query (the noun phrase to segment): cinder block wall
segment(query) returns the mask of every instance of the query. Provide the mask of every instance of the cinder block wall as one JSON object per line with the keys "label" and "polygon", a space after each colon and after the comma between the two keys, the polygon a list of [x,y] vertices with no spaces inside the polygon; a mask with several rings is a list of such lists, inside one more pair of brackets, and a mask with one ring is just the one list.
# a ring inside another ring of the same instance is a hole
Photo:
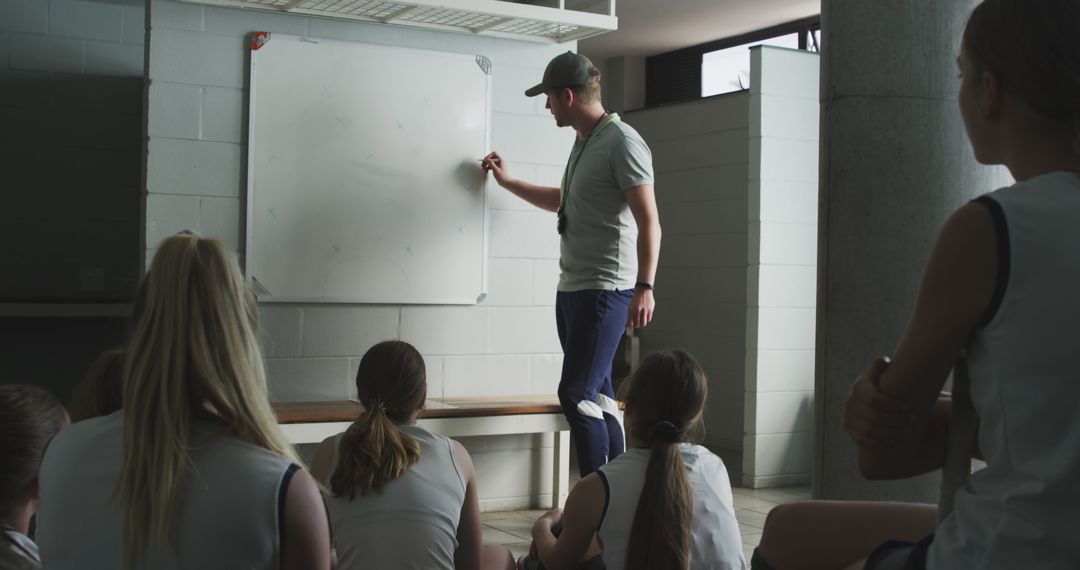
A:
{"label": "cinder block wall", "polygon": [[[68,0],[0,0],[0,161],[0,191],[5,199],[0,214],[0,297],[8,299],[93,299],[126,298],[138,273],[138,250],[142,88],[145,12],[140,2],[108,3]],[[113,318],[0,318],[0,382],[30,382],[46,387],[64,400],[99,352],[123,340],[125,321]],[[80,273],[83,267],[102,269],[100,287],[83,288]]]}
{"label": "cinder block wall", "polygon": [[653,151],[656,174],[656,194],[663,232],[663,240],[656,285],[657,308],[654,322],[641,333],[642,354],[662,349],[685,348],[695,355],[710,378],[710,392],[705,413],[704,443],[722,456],[735,482],[739,479],[743,433],[744,375],[746,344],[748,145],[749,125],[747,92],[741,92],[626,114],[626,120],[641,132]]}
{"label": "cinder block wall", "polygon": [[[4,189],[5,207],[0,210],[0,259],[6,269],[0,283],[0,297],[26,299],[126,298],[137,275],[138,195],[140,165],[143,52],[145,10],[141,7],[71,0],[0,0],[0,121],[4,135],[0,143],[0,188]],[[98,278],[81,281],[83,269],[98,271]]]}
{"label": "cinder block wall", "polygon": [[750,217],[748,261],[746,397],[743,485],[761,487],[809,483],[813,445],[813,418],[817,259],[819,111],[819,58],[817,54],[780,48],[760,47],[752,49],[750,105]]}
{"label": "cinder block wall", "polygon": [[141,77],[143,72],[143,50],[145,30],[145,12],[140,2],[108,3],[79,0],[0,0],[0,78],[55,76],[53,74],[122,77]]}
{"label": "cinder block wall", "polygon": [[[148,76],[148,151],[145,252],[149,260],[161,238],[187,228],[220,238],[242,252],[246,149],[246,35],[254,31],[484,55],[493,59],[493,146],[504,155],[514,177],[557,186],[574,136],[570,130],[556,128],[541,98],[524,98],[523,91],[537,82],[551,57],[576,46],[542,44],[397,27],[150,0]],[[426,358],[431,396],[489,396],[555,392],[561,361],[553,311],[557,273],[558,242],[553,215],[537,210],[491,183],[489,187],[490,229],[490,294],[481,305],[465,307],[268,304],[262,307],[266,340],[267,369],[273,400],[284,401],[341,399],[354,395],[353,378],[360,356],[376,341],[398,338],[414,343]],[[550,483],[551,437],[537,436],[466,438],[480,477],[482,507],[489,509],[538,505]]]}

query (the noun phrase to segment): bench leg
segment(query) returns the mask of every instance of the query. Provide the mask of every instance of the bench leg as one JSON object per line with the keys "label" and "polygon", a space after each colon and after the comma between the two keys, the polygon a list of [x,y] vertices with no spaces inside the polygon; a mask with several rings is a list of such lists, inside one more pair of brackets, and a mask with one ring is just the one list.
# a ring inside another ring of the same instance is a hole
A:
{"label": "bench leg", "polygon": [[564,504],[569,491],[569,457],[570,431],[560,431],[555,433],[553,464],[552,493],[553,508],[562,508]]}

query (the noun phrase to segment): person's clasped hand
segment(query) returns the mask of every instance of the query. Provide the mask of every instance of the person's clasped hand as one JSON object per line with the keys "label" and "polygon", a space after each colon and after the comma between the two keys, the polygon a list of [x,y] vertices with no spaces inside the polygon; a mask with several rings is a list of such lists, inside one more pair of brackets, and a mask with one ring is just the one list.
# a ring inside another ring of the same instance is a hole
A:
{"label": "person's clasped hand", "polygon": [[844,407],[844,429],[857,445],[870,448],[881,448],[893,446],[900,440],[914,421],[914,415],[910,405],[903,401],[885,394],[879,388],[880,380],[890,364],[889,357],[879,356],[860,374],[852,388]]}

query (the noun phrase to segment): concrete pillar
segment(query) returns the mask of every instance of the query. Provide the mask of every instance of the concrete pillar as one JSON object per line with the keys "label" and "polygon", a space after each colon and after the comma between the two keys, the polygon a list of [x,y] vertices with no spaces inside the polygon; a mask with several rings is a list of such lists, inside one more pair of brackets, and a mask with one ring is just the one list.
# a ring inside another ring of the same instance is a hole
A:
{"label": "concrete pillar", "polygon": [[978,0],[915,0],[876,2],[861,0],[823,0],[822,119],[816,391],[816,449],[813,481],[815,497],[833,499],[885,499],[936,502],[939,474],[894,483],[866,482],[855,468],[856,449],[842,428],[843,405],[854,379],[874,355],[893,352],[911,314],[920,278],[932,245],[946,217],[969,199],[1010,182],[1003,170],[976,165],[956,105],[958,85],[956,60],[966,19]]}

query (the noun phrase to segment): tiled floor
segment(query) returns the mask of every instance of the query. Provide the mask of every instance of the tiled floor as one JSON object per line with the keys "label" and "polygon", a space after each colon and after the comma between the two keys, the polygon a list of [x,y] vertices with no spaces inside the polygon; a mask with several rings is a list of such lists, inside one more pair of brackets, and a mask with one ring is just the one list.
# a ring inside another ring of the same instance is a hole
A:
{"label": "tiled floor", "polygon": [[[748,561],[753,548],[758,544],[766,516],[771,509],[779,504],[811,498],[809,487],[788,487],[786,488],[762,489],[758,490],[742,488],[733,489],[735,509],[742,536],[744,553]],[[540,510],[523,510],[521,511],[491,512],[482,514],[484,542],[489,544],[493,543],[506,545],[516,557],[527,552],[531,539],[531,529],[534,521],[546,511]]]}

